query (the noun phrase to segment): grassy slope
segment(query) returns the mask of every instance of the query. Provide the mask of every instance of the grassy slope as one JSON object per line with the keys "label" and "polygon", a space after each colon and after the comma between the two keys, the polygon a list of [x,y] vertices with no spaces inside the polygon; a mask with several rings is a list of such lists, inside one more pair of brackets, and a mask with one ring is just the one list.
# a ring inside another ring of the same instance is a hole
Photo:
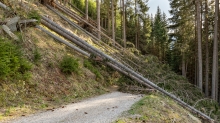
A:
{"label": "grassy slope", "polygon": [[[59,43],[54,40],[49,36],[42,32],[38,29],[32,27],[25,30],[24,29],[22,34],[23,40],[16,44],[22,47],[22,51],[26,59],[32,64],[31,75],[30,80],[23,81],[22,88],[15,86],[18,82],[15,77],[13,81],[8,79],[6,80],[0,80],[0,82],[7,86],[2,87],[3,90],[12,90],[10,91],[0,92],[0,95],[4,93],[6,99],[2,102],[0,102],[0,121],[2,121],[23,115],[36,112],[37,111],[55,108],[68,103],[76,102],[82,99],[108,92],[108,87],[113,84],[115,78],[111,79],[115,72],[110,69],[106,68],[105,66],[93,64],[90,61],[86,64],[90,64],[90,68],[84,67],[83,63],[87,58],[69,48],[64,45]],[[61,72],[59,65],[62,59],[65,55],[71,56],[79,61],[79,68],[78,72],[67,75]],[[38,12],[47,13],[53,17],[61,25],[67,27],[71,27],[64,22],[60,21],[58,17],[52,15],[46,8],[41,6],[42,7],[37,8],[42,10]],[[25,14],[22,9],[18,14],[25,16]],[[18,94],[14,95],[16,90],[19,90]],[[4,15],[2,9],[0,14],[0,15]],[[97,74],[102,75],[97,78]],[[96,73],[90,72],[92,71],[96,71]],[[75,29],[69,29],[73,31]],[[19,32],[18,35],[22,35]],[[0,17],[3,19],[3,16]]]}
{"label": "grassy slope", "polygon": [[125,114],[120,119],[115,122],[118,123],[140,123],[145,122],[164,123],[178,122],[191,123],[200,123],[201,121],[190,113],[190,112],[186,110],[177,104],[172,100],[169,99],[158,93],[154,93],[154,94],[147,95],[141,100],[132,106],[130,110]]}

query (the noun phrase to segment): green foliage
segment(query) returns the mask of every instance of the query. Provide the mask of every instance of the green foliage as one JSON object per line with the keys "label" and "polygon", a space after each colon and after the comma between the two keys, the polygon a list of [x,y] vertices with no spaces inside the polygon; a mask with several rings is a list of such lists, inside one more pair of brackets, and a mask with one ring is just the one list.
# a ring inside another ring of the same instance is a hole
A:
{"label": "green foliage", "polygon": [[39,11],[33,10],[29,12],[28,13],[27,15],[29,19],[36,19],[38,22],[39,25],[41,18],[41,17],[39,13],[37,12]]}
{"label": "green foliage", "polygon": [[42,57],[38,49],[35,49],[33,53],[34,57],[33,61],[36,63],[38,63],[41,59]]}
{"label": "green foliage", "polygon": [[[94,19],[96,18],[96,2],[94,1],[89,0],[88,3],[88,15]],[[73,5],[75,6],[83,12],[85,12],[85,1],[83,0],[72,0]]]}
{"label": "green foliage", "polygon": [[66,55],[66,57],[65,55],[60,63],[60,65],[61,71],[67,74],[71,74],[72,72],[79,73],[79,65],[78,60],[73,58],[73,57]]}
{"label": "green foliage", "polygon": [[88,68],[89,70],[95,74],[97,78],[102,78],[102,76],[98,69],[95,67],[93,66],[95,65],[91,64],[93,63],[88,60],[84,60],[84,67]]}
{"label": "green foliage", "polygon": [[31,69],[31,65],[28,61],[23,58],[22,59],[22,55],[20,49],[16,46],[9,40],[5,38],[0,37],[0,70],[0,78],[10,77],[14,77],[18,75],[19,74],[23,74]]}

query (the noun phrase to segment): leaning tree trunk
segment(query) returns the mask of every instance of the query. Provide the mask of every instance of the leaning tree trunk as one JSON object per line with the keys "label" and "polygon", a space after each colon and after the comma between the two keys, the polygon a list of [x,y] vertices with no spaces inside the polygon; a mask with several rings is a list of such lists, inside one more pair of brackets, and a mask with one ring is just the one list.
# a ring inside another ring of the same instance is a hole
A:
{"label": "leaning tree trunk", "polygon": [[218,20],[219,4],[219,0],[215,0],[215,19],[214,34],[213,50],[213,61],[212,76],[212,99],[217,100],[218,96]]}
{"label": "leaning tree trunk", "polygon": [[201,44],[202,46],[201,37],[201,21],[200,17],[201,19],[200,15],[201,11],[200,6],[201,8],[200,1],[200,0],[195,1],[197,2],[197,12],[196,10],[197,16],[197,28],[198,44],[198,73],[199,71],[198,76],[198,87],[202,90],[203,83],[202,76],[202,48]]}

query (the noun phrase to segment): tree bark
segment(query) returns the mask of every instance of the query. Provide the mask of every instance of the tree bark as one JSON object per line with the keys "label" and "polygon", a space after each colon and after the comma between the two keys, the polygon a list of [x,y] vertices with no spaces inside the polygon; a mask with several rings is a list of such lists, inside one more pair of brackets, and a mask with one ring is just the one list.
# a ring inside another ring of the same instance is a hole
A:
{"label": "tree bark", "polygon": [[186,77],[186,66],[185,57],[185,53],[182,53],[182,76]]}
{"label": "tree bark", "polygon": [[213,50],[213,61],[212,76],[212,99],[217,100],[218,98],[218,20],[219,4],[219,0],[215,0],[215,19],[214,34]]}
{"label": "tree bark", "polygon": [[201,16],[200,18],[201,8],[200,10],[201,5],[200,4],[200,0],[197,0],[197,12],[196,10],[197,14],[197,28],[198,44],[198,73],[199,71],[198,75],[199,73],[198,78],[198,86],[202,91],[203,87],[201,86],[203,86],[202,73],[202,48],[201,44],[202,46],[201,35],[201,18],[200,20]]}
{"label": "tree bark", "polygon": [[[112,38],[114,42],[115,40],[115,24],[114,11],[114,0],[111,0],[111,5],[112,9],[111,13],[112,11]],[[115,45],[115,41],[114,44],[112,45]]]}
{"label": "tree bark", "polygon": [[206,55],[205,70],[205,94],[207,98],[209,95],[209,46],[208,35],[209,37],[208,30],[208,2],[209,1],[205,0],[205,36],[204,34],[206,44],[205,45],[206,49],[205,53],[206,51]]}
{"label": "tree bark", "polygon": [[86,17],[85,17],[87,21],[88,19],[88,0],[85,0],[85,7],[86,7],[85,11]]}
{"label": "tree bark", "polygon": [[100,0],[96,0],[97,4],[97,26],[98,32],[97,32],[98,34],[98,38],[100,41],[101,37],[100,30],[101,32],[100,23]]}
{"label": "tree bark", "polygon": [[137,26],[137,15],[138,17],[137,12],[137,0],[135,0],[135,44],[136,50],[138,46],[138,42],[137,39],[138,41],[137,37],[138,39],[137,33],[137,29],[138,31]]}
{"label": "tree bark", "polygon": [[125,21],[126,23],[125,13],[125,9],[124,0],[122,0],[123,14],[123,38],[124,44],[124,48],[126,48],[126,26],[125,28],[126,24]]}

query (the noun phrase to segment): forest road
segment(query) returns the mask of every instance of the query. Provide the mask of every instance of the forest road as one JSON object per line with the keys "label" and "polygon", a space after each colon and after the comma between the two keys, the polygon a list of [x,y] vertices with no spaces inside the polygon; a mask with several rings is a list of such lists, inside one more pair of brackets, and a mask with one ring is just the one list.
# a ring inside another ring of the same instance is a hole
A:
{"label": "forest road", "polygon": [[131,106],[142,98],[142,95],[135,95],[126,93],[116,92],[110,92],[112,93],[103,94],[103,95],[87,99],[81,102],[73,104],[67,105],[66,106],[62,108],[54,109],[54,111],[50,110],[46,112],[40,113],[35,114],[12,121],[12,123],[110,123],[116,120],[122,113],[123,112],[129,110]]}

